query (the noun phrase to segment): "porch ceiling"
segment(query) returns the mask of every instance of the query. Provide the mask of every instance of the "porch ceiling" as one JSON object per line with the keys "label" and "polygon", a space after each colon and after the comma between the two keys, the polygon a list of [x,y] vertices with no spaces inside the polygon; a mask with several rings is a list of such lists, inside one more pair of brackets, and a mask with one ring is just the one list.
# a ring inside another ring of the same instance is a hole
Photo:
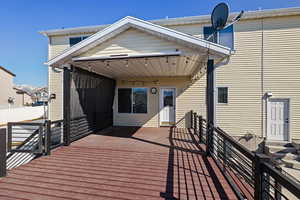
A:
{"label": "porch ceiling", "polygon": [[112,78],[151,77],[160,77],[183,76],[192,76],[198,73],[205,66],[207,61],[206,56],[199,54],[182,55],[178,54],[179,55],[155,56],[144,56],[114,59],[97,59],[75,60],[72,62],[72,66],[80,68],[99,74]]}

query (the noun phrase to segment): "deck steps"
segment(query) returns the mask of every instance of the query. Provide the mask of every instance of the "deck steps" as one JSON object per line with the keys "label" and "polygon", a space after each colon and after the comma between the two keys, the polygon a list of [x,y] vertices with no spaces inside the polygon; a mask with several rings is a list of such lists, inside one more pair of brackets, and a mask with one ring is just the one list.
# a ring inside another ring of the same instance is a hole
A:
{"label": "deck steps", "polygon": [[282,142],[268,142],[270,143],[266,143],[266,149],[267,153],[280,163],[282,166],[295,169],[300,169],[300,154],[298,150],[290,143]]}

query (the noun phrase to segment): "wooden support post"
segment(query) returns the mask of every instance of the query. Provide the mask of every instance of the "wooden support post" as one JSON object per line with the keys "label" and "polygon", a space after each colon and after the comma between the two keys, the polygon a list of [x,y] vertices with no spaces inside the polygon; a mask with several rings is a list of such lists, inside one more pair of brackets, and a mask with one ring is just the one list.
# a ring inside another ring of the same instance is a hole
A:
{"label": "wooden support post", "polygon": [[69,144],[70,146],[70,125],[71,121],[70,112],[70,104],[71,96],[70,98],[71,84],[71,69],[66,67],[64,69],[64,74],[63,79],[64,77],[63,84],[63,109],[64,127],[63,131],[64,137],[64,145],[68,146]]}
{"label": "wooden support post", "polygon": [[5,177],[7,174],[6,157],[7,159],[7,148],[6,144],[7,146],[6,133],[6,129],[0,129],[0,177]]}
{"label": "wooden support post", "polygon": [[45,134],[46,132],[45,139],[45,155],[50,155],[51,153],[51,122],[50,120],[46,120],[45,123],[45,127],[46,125],[45,130],[46,128]]}
{"label": "wooden support post", "polygon": [[262,168],[262,164],[263,162],[267,162],[269,158],[267,155],[263,154],[255,154],[254,165],[254,199],[257,200],[263,200],[264,198],[264,197],[263,193],[265,188],[263,187],[267,184],[264,184],[264,176]]}
{"label": "wooden support post", "polygon": [[209,151],[212,151],[213,149],[212,140],[213,142],[213,135],[215,123],[215,75],[214,64],[214,60],[210,59],[209,59],[207,63],[207,85],[206,92],[207,118],[207,140],[207,145],[212,145],[209,147],[207,147],[207,155],[209,155]]}
{"label": "wooden support post", "polygon": [[202,116],[199,116],[199,122],[198,120],[199,126],[198,124],[199,128],[199,143],[203,142],[202,141],[203,133],[203,120]]}

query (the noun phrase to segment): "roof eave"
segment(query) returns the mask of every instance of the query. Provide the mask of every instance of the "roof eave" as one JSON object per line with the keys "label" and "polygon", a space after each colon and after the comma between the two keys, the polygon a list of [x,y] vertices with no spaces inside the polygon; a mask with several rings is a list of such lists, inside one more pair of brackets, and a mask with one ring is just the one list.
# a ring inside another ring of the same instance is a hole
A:
{"label": "roof eave", "polygon": [[147,21],[142,20],[132,17],[128,16],[115,23],[110,26],[77,44],[73,46],[57,56],[45,63],[50,66],[55,64],[65,59],[75,53],[89,46],[95,42],[100,39],[106,40],[115,35],[111,33],[116,34],[127,28],[132,27],[138,28],[150,31],[150,32],[159,33],[166,36],[173,37],[184,42],[194,45],[200,48],[206,48],[212,51],[225,56],[229,56],[231,54],[231,50],[229,48],[213,43],[207,41],[175,30],[164,27],[151,23]]}

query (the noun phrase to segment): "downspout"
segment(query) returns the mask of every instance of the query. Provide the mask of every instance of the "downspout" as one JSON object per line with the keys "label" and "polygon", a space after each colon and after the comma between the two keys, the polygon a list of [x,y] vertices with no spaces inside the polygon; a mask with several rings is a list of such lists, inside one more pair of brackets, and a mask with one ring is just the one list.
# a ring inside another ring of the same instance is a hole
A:
{"label": "downspout", "polygon": [[[261,134],[262,138],[265,138],[266,136],[267,126],[265,122],[265,120],[267,116],[266,115],[264,119],[264,114],[265,110],[266,112],[266,107],[264,110],[264,105],[267,100],[265,97],[264,92],[264,20],[265,19],[261,18]],[[265,126],[265,130],[264,132],[264,128]]]}

